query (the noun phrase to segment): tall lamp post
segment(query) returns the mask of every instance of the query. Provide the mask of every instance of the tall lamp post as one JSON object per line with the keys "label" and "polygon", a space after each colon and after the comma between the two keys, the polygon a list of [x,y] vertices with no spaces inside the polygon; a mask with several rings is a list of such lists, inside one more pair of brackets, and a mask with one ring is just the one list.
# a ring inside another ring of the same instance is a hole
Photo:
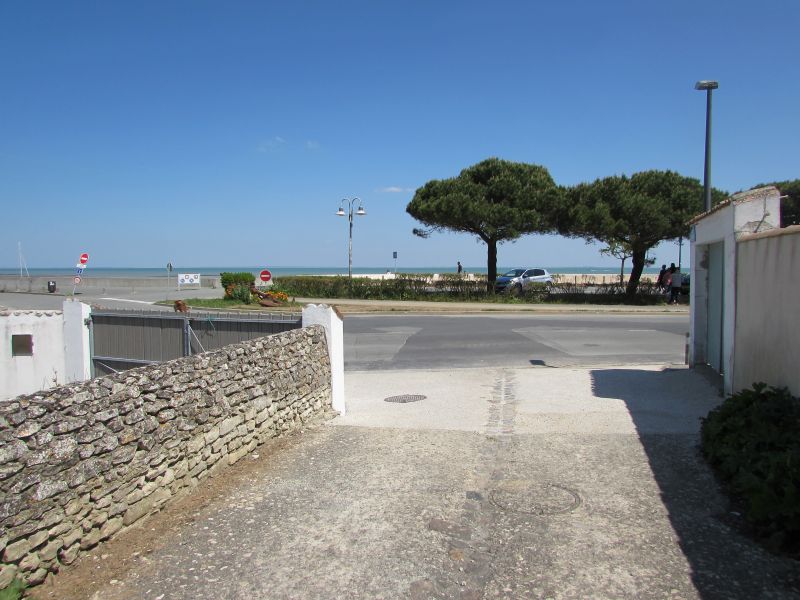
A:
{"label": "tall lamp post", "polygon": [[[336,214],[339,216],[348,216],[349,222],[349,233],[348,256],[348,276],[351,281],[352,279],[352,244],[353,218],[354,214],[359,216],[363,216],[367,214],[362,205],[362,201],[357,197],[349,199],[346,198],[341,201],[340,206]],[[354,205],[358,202],[358,209],[354,211]],[[344,210],[346,205],[348,208],[347,212]]]}
{"label": "tall lamp post", "polygon": [[705,90],[707,94],[706,121],[705,150],[704,179],[704,192],[705,212],[711,210],[710,160],[711,148],[711,117],[712,95],[712,90],[716,89],[720,86],[717,81],[706,80],[702,80],[695,83],[695,90]]}

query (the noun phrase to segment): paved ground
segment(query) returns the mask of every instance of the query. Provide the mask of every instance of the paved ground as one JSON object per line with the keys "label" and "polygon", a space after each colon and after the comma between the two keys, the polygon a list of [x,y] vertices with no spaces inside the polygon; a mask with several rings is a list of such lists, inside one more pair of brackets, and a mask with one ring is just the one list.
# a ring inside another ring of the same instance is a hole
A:
{"label": "paved ground", "polygon": [[559,314],[527,312],[523,313],[439,314],[388,314],[347,316],[344,321],[346,370],[374,370],[483,367],[563,366],[590,366],[625,363],[684,364],[688,314],[639,313],[635,314],[598,313]]}
{"label": "paved ground", "polygon": [[[360,319],[351,335],[388,334],[350,347],[351,369],[345,374],[349,412],[268,447],[223,473],[190,497],[94,551],[34,593],[39,598],[151,599],[430,598],[800,598],[799,563],[771,556],[740,534],[739,517],[731,512],[697,451],[699,419],[720,400],[716,389],[699,374],[671,364],[675,348],[664,365],[615,366],[610,362],[626,354],[623,341],[612,349],[591,349],[591,333],[575,339],[553,320],[591,318],[582,312],[623,312],[644,320],[674,319],[661,327],[676,348],[686,308],[676,307],[632,308],[545,307],[527,307],[542,316],[513,328],[513,359],[456,365],[436,351],[425,352],[419,332],[373,331],[375,323]],[[366,306],[356,303],[345,306],[348,311],[441,311],[440,303],[383,303]],[[555,363],[558,355],[581,357],[581,352],[606,353],[601,367]],[[441,331],[426,341],[453,348],[464,342]],[[420,394],[426,398],[414,403],[385,403],[385,397]],[[403,352],[421,353],[425,369],[404,360]],[[445,305],[458,312],[482,311],[485,307]],[[641,352],[624,363],[660,360]],[[384,369],[367,355],[383,352]],[[554,352],[540,361],[534,354],[549,348]],[[646,349],[651,331],[637,341]],[[131,296],[105,294],[125,303]]]}
{"label": "paved ground", "polygon": [[[98,550],[38,597],[115,599],[286,598],[798,598],[798,564],[770,556],[737,532],[736,515],[731,514],[696,451],[698,419],[720,400],[715,390],[695,371],[650,367],[587,368],[510,368],[349,372],[346,377],[350,413],[293,437],[273,453],[263,451],[203,506],[177,510],[133,533],[149,539],[121,570],[111,552],[131,552],[124,540]],[[388,403],[384,398],[400,394],[419,394],[427,397],[415,403]]]}

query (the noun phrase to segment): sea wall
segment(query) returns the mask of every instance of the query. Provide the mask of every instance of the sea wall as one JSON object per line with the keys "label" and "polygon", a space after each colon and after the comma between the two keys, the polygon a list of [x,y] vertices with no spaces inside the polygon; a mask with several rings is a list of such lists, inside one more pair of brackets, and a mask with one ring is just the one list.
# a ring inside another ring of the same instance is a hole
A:
{"label": "sea wall", "polygon": [[[77,292],[103,292],[107,290],[122,291],[165,289],[191,291],[199,286],[184,286],[178,287],[175,275],[169,278],[161,277],[93,277],[88,268],[77,288]],[[75,286],[73,276],[66,276],[62,275],[49,277],[43,276],[20,277],[16,275],[0,275],[0,292],[17,292],[48,293],[48,281],[56,281],[56,294],[70,294]],[[201,288],[220,288],[220,276],[202,275],[200,284]]]}
{"label": "sea wall", "polygon": [[217,469],[236,462],[266,440],[291,431],[315,415],[329,409],[331,402],[331,373],[325,330],[320,326],[311,326],[197,355],[21,397],[0,406],[0,590],[16,577],[35,585],[78,556],[184,494]]}

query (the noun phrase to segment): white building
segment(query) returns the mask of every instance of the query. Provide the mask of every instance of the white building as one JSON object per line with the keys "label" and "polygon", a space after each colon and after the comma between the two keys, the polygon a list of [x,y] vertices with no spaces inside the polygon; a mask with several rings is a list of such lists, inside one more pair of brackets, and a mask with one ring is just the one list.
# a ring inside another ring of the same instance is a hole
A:
{"label": "white building", "polygon": [[90,307],[77,301],[65,300],[62,311],[32,310],[14,310],[0,312],[0,338],[3,342],[0,352],[0,401],[58,386],[67,383],[91,378],[90,361],[90,332],[89,325]]}
{"label": "white building", "polygon": [[724,393],[729,394],[761,381],[770,385],[787,387],[796,395],[800,395],[800,371],[797,367],[797,357],[800,353],[800,314],[797,309],[800,296],[800,227],[780,228],[780,194],[775,187],[765,187],[737,194],[691,221],[691,315],[689,360],[691,366],[708,365],[723,376]]}

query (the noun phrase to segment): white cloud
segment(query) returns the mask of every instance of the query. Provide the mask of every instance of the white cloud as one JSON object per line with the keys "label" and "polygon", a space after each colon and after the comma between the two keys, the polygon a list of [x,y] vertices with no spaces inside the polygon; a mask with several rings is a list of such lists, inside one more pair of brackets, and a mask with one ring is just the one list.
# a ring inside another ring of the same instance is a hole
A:
{"label": "white cloud", "polygon": [[314,140],[307,140],[305,146],[306,144],[306,149],[312,151],[318,150],[322,147],[321,146],[319,142]]}
{"label": "white cloud", "polygon": [[405,188],[397,186],[389,186],[381,188],[374,190],[379,193],[404,193],[414,191],[413,188]]}
{"label": "white cloud", "polygon": [[258,144],[256,150],[259,152],[270,152],[275,151],[281,147],[286,143],[286,140],[280,136],[275,136]]}

